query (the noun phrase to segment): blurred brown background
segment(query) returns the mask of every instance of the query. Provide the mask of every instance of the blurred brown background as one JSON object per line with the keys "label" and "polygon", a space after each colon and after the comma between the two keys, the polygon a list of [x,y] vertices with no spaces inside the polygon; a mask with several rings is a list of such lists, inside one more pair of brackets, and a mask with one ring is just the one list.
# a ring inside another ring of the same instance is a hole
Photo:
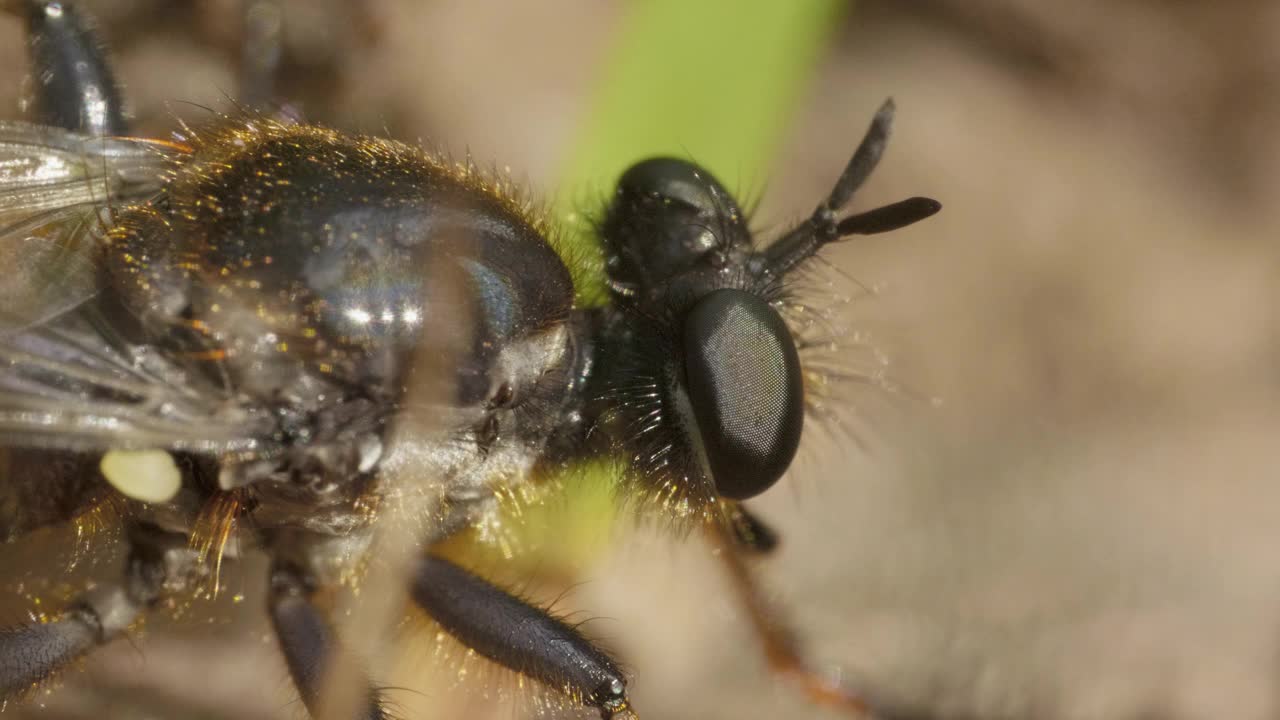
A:
{"label": "blurred brown background", "polygon": [[[893,94],[900,110],[892,146],[859,206],[925,193],[944,202],[943,214],[908,231],[839,248],[830,259],[860,282],[885,286],[877,299],[855,304],[851,321],[873,327],[895,359],[894,374],[940,403],[871,397],[857,427],[866,450],[810,437],[795,473],[756,507],[786,535],[764,572],[774,597],[787,605],[816,657],[927,718],[1280,718],[1280,349],[1280,204],[1280,4],[1258,0],[1215,2],[992,0],[861,1],[850,12],[802,105],[766,190],[759,218],[775,227],[806,212],[825,193],[882,97]],[[419,139],[506,165],[546,195],[587,101],[622,6],[597,0],[498,3],[286,1],[288,58],[283,91],[307,116],[351,128]],[[640,533],[610,550],[566,602],[601,617],[587,627],[611,640],[634,672],[637,705],[645,718],[826,718],[788,687],[771,681],[708,550]],[[222,107],[235,90],[239,25],[235,0],[84,2],[101,19],[141,126],[153,133],[173,127],[169,112],[198,120],[202,111],[177,101]],[[298,717],[281,662],[253,619],[261,603],[252,566],[244,572],[247,601],[222,610],[258,629],[160,629],[91,663],[88,678],[139,675],[159,685],[189,685],[228,707],[255,707],[265,716]],[[404,663],[389,676],[406,718],[514,716],[444,682],[427,682],[440,669]],[[15,116],[23,62],[16,22],[0,21],[0,113]]]}

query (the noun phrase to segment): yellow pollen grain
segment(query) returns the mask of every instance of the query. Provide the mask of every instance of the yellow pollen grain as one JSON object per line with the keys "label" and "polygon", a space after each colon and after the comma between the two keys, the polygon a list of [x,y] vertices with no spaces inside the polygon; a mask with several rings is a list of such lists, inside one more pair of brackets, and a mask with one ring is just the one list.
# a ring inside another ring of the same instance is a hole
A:
{"label": "yellow pollen grain", "polygon": [[155,504],[168,502],[176,496],[181,486],[181,474],[171,455],[162,450],[122,451],[107,451],[100,463],[100,470],[104,478],[116,489],[127,497],[143,502]]}

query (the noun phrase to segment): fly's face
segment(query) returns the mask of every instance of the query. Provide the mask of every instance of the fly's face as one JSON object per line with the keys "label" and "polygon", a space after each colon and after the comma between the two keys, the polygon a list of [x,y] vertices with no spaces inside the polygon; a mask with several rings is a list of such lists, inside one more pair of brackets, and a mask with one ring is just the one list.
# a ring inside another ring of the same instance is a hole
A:
{"label": "fly's face", "polygon": [[620,417],[620,441],[630,454],[638,484],[654,498],[685,514],[713,511],[719,499],[738,501],[758,495],[774,485],[791,465],[801,438],[806,407],[804,375],[796,338],[778,310],[787,296],[786,277],[827,243],[855,234],[883,232],[921,220],[939,210],[937,202],[919,197],[841,220],[835,215],[874,167],[886,142],[893,109],[887,102],[833,192],[809,220],[766,248],[757,248],[740,205],[708,171],[682,159],[656,158],[635,165],[623,175],[599,230],[609,253],[607,265],[616,307],[605,331],[610,341],[602,347],[602,394]]}
{"label": "fly's face", "polygon": [[[746,217],[734,199],[708,171],[685,161],[658,157],[633,166],[623,176],[601,230],[613,253],[609,265],[613,286],[632,323],[626,349],[653,349],[642,357],[651,365],[653,402],[667,428],[653,427],[654,435],[666,431],[663,467],[704,486],[693,493],[741,500],[764,491],[784,473],[798,448],[804,417],[804,401],[799,356],[787,326],[769,301],[779,296],[780,284],[754,258]],[[635,397],[623,397],[624,407],[636,403]]]}

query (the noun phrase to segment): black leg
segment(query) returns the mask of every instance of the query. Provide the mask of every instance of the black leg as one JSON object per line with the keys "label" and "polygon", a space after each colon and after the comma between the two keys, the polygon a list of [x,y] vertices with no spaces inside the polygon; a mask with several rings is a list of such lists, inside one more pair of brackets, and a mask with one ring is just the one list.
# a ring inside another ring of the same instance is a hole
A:
{"label": "black leg", "polygon": [[40,123],[94,135],[122,135],[128,132],[122,101],[106,51],[88,19],[71,0],[12,0],[8,5],[22,16],[27,26],[29,58],[34,85],[35,120]]}
{"label": "black leg", "polygon": [[448,632],[465,645],[494,662],[533,678],[586,705],[598,708],[604,719],[634,717],[627,698],[625,680],[616,663],[571,626],[446,560],[428,555],[419,565],[410,591],[414,601]]}
{"label": "black leg", "polygon": [[267,111],[277,99],[277,78],[282,55],[282,39],[283,21],[282,10],[276,0],[242,0],[244,39],[242,43],[240,78],[240,103],[247,108],[258,111]]}
{"label": "black leg", "polygon": [[777,548],[780,542],[778,534],[758,516],[739,503],[733,509],[730,519],[730,528],[735,544],[745,552],[755,555],[763,556],[773,553]]}
{"label": "black leg", "polygon": [[[330,676],[339,674],[347,666],[339,661],[341,653],[333,629],[315,602],[316,582],[311,574],[292,564],[277,562],[272,571],[269,610],[274,628],[291,675],[305,705],[313,718],[356,717],[366,720],[384,720],[387,716],[376,692],[364,678],[355,687],[360,697],[344,697],[332,691],[330,683],[343,679]],[[350,706],[352,712],[340,712]]]}
{"label": "black leg", "polygon": [[181,564],[192,559],[183,536],[167,534],[153,529],[135,529],[130,535],[131,547],[126,566],[126,576],[121,583],[102,586],[84,594],[59,616],[50,622],[31,624],[0,630],[0,698],[9,698],[21,694],[82,655],[122,634],[159,600],[167,577],[176,570],[183,574],[189,571]]}
{"label": "black leg", "polygon": [[[0,696],[9,697],[20,694],[92,648],[105,641],[106,633],[96,609],[83,599],[51,623],[37,623],[0,630]],[[113,602],[125,606],[124,615],[131,621],[141,613],[139,609],[113,598]]]}
{"label": "black leg", "polygon": [[804,655],[796,637],[787,627],[779,612],[768,603],[744,556],[753,550],[740,544],[736,532],[717,523],[707,526],[707,536],[726,569],[734,589],[744,606],[772,671],[796,683],[815,703],[836,708],[858,718],[890,717],[863,695],[816,671]]}

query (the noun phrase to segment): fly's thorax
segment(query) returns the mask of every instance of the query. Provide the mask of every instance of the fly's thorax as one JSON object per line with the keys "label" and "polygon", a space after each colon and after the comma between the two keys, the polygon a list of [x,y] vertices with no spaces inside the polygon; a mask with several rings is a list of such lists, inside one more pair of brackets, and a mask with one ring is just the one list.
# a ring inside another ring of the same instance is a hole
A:
{"label": "fly's thorax", "polygon": [[396,418],[381,469],[386,478],[386,492],[413,495],[432,515],[457,505],[470,505],[491,497],[498,487],[512,487],[528,481],[552,438],[581,397],[581,342],[578,326],[571,322],[561,322],[508,339],[485,366],[483,377],[487,392],[463,401],[457,397],[431,400],[431,383],[416,385]]}
{"label": "fly's thorax", "polygon": [[464,455],[536,454],[547,437],[546,403],[563,400],[570,358],[573,286],[564,264],[546,239],[546,229],[526,205],[469,167],[449,165],[416,148],[304,126],[251,119],[225,123],[185,138],[192,150],[177,160],[160,197],[124,212],[108,238],[104,304],[120,337],[137,346],[156,346],[174,368],[202,377],[230,406],[254,408],[273,417],[274,452],[227,461],[219,481],[225,488],[270,482],[341,498],[347,478],[375,474],[399,426],[435,442],[468,448]]}

